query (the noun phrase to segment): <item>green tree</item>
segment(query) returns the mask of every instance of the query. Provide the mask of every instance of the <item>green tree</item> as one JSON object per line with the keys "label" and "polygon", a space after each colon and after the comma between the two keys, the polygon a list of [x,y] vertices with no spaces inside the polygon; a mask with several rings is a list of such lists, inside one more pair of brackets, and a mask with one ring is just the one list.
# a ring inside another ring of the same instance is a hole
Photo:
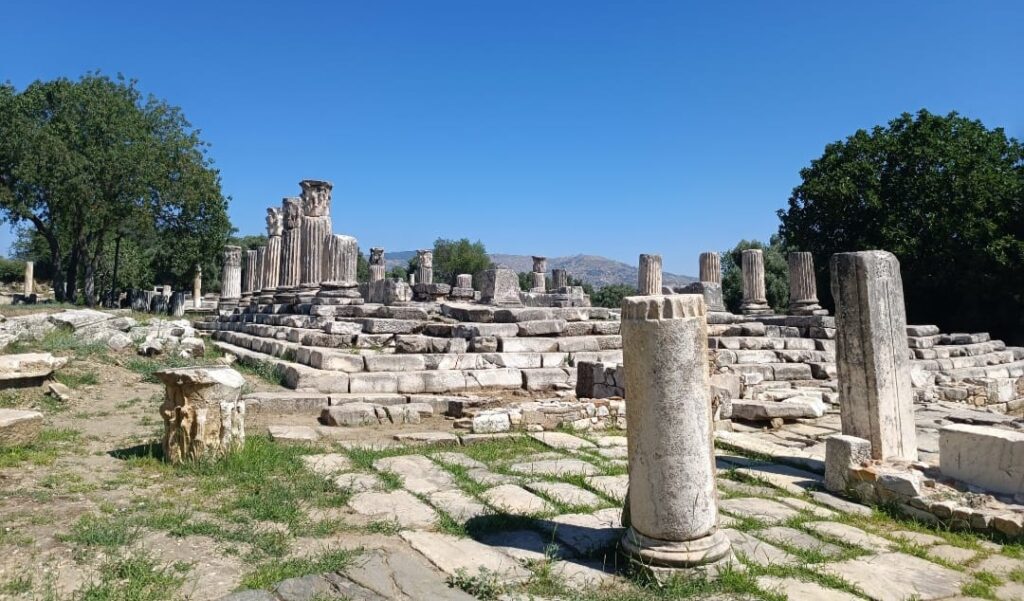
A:
{"label": "green tree", "polygon": [[591,297],[591,304],[595,306],[610,308],[621,308],[622,301],[625,297],[637,295],[639,291],[635,287],[625,284],[611,284],[600,289],[593,293]]}
{"label": "green tree", "polygon": [[517,275],[520,289],[527,292],[531,290],[533,285],[533,277],[531,272],[518,272]]}
{"label": "green tree", "polygon": [[767,245],[757,240],[741,240],[733,249],[723,252],[721,261],[723,270],[722,283],[723,299],[728,310],[734,313],[739,313],[742,300],[742,251],[749,249],[761,249],[763,253],[766,295],[769,304],[777,313],[785,313],[788,308],[789,293],[787,252],[781,238],[774,234]]}
{"label": "green tree", "polygon": [[934,323],[951,330],[993,330],[1018,340],[1024,339],[1024,185],[1024,146],[1000,129],[988,129],[980,122],[952,113],[941,117],[922,110],[915,115],[903,114],[885,125],[858,131],[847,139],[827,145],[822,156],[800,172],[802,182],[794,189],[787,210],[779,210],[780,232],[793,249],[813,252],[816,263],[819,297],[831,306],[828,276],[828,257],[837,252],[875,249],[890,250],[900,259],[909,319],[918,323]]}
{"label": "green tree", "polygon": [[455,240],[439,238],[434,242],[433,253],[434,276],[436,281],[455,285],[456,275],[465,274],[475,275],[480,272],[492,268],[493,265],[487,253],[485,246],[481,241],[471,242],[466,238]]}
{"label": "green tree", "polygon": [[28,225],[44,240],[58,300],[73,300],[80,277],[86,303],[97,302],[97,281],[106,276],[106,255],[129,241],[146,250],[153,271],[185,284],[196,264],[213,266],[230,229],[218,174],[211,166],[204,144],[178,108],[151,96],[145,99],[133,81],[90,73],[75,81],[63,78],[46,82],[36,81],[19,92],[10,84],[0,85],[0,216],[17,226]]}
{"label": "green tree", "polygon": [[357,260],[357,281],[360,283],[364,283],[369,282],[370,273],[368,260],[362,252],[359,252]]}

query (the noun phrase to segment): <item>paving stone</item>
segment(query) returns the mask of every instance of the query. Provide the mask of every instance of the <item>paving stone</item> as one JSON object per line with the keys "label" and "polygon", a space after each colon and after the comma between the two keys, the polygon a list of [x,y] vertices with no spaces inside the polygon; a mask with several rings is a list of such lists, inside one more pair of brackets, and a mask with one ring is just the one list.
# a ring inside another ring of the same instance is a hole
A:
{"label": "paving stone", "polygon": [[843,552],[839,547],[823,541],[805,532],[787,527],[775,526],[754,533],[755,537],[774,543],[809,551],[815,551],[827,557],[834,557],[839,555]]}
{"label": "paving stone", "polygon": [[945,544],[929,547],[927,550],[928,555],[954,564],[963,564],[968,562],[976,556],[977,552],[972,550]]}
{"label": "paving stone", "polygon": [[1005,576],[1014,571],[1024,569],[1024,561],[1002,555],[994,554],[981,560],[976,564],[969,568],[970,571],[975,572],[983,571],[1001,576]]}
{"label": "paving stone", "polygon": [[803,525],[821,536],[827,536],[870,550],[882,551],[890,549],[895,545],[886,539],[852,526],[835,522],[823,521],[819,522],[808,522]]}
{"label": "paving stone", "polygon": [[529,515],[554,511],[553,506],[543,499],[514,484],[505,484],[486,490],[481,496],[489,505],[500,511],[518,515]]}
{"label": "paving stone", "polygon": [[462,453],[452,452],[440,452],[432,456],[435,460],[445,464],[453,465],[463,467],[469,469],[487,469],[487,465]]}
{"label": "paving stone", "polygon": [[929,546],[944,543],[944,539],[940,537],[924,533],[909,531],[896,531],[889,534],[891,537],[904,540],[917,545],[926,547]]}
{"label": "paving stone", "polygon": [[609,447],[607,448],[599,448],[597,452],[601,456],[608,459],[628,459],[628,449],[625,447]]}
{"label": "paving stone", "polygon": [[525,484],[527,490],[544,495],[549,498],[564,505],[593,507],[601,504],[601,500],[597,495],[569,483],[537,481]]}
{"label": "paving stone", "polygon": [[521,561],[540,561],[554,557],[561,557],[565,553],[551,535],[544,536],[534,530],[517,530],[515,531],[497,531],[487,533],[479,537],[480,542],[504,552]]}
{"label": "paving stone", "polygon": [[466,475],[475,482],[488,486],[496,486],[513,482],[515,479],[505,475],[492,472],[486,469],[474,468],[466,470]]}
{"label": "paving stone", "polygon": [[789,601],[861,601],[861,597],[839,590],[827,588],[812,582],[802,581],[795,578],[781,578],[769,576],[762,576],[757,578],[757,584],[762,589],[786,595]]}
{"label": "paving stone", "polygon": [[530,433],[530,437],[550,447],[563,450],[570,450],[589,449],[596,448],[595,444],[589,441],[567,433],[554,431]]}
{"label": "paving stone", "polygon": [[798,498],[788,497],[778,497],[777,499],[782,503],[801,511],[807,512],[816,517],[824,519],[832,519],[838,517],[835,512]]}
{"label": "paving stone", "polygon": [[244,590],[227,595],[219,598],[218,601],[279,601],[277,597],[272,594],[268,591],[258,590]]}
{"label": "paving stone", "polygon": [[348,504],[356,513],[367,517],[374,521],[395,521],[403,528],[431,528],[438,518],[437,514],[427,505],[407,491],[401,490],[388,492],[369,491],[355,494],[350,500]]}
{"label": "paving stone", "polygon": [[582,556],[590,556],[600,551],[613,546],[623,535],[624,530],[621,526],[621,508],[610,508],[597,511],[592,514],[565,514],[540,522],[541,528],[553,533],[554,537],[577,553]]}
{"label": "paving stone", "polygon": [[904,601],[911,598],[927,601],[949,597],[959,593],[963,583],[969,576],[926,560],[901,553],[882,553],[877,555],[860,557],[842,562],[822,565],[822,571],[841,577],[861,589],[872,599],[879,601]]}
{"label": "paving stone", "polygon": [[825,489],[822,476],[806,471],[778,464],[769,464],[739,468],[736,472],[766,481],[772,485],[793,494],[801,495],[810,490]]}
{"label": "paving stone", "polygon": [[550,567],[552,574],[569,588],[575,590],[588,590],[602,588],[606,589],[624,582],[613,574],[602,570],[603,564],[599,563],[584,564],[574,561],[560,560],[552,563]]}
{"label": "paving stone", "polygon": [[723,513],[719,513],[718,522],[719,528],[732,528],[741,522],[738,519]]}
{"label": "paving stone", "polygon": [[839,511],[859,515],[868,516],[872,515],[872,510],[870,507],[849,501],[827,492],[823,491],[815,491],[810,493],[811,498],[817,502]]}
{"label": "paving stone", "polygon": [[393,438],[400,443],[421,446],[460,446],[460,441],[457,435],[448,432],[419,432],[407,433],[403,432],[394,434]]}
{"label": "paving stone", "polygon": [[424,456],[418,455],[400,455],[402,456],[387,457],[376,460],[373,465],[379,471],[390,471],[401,477],[403,481],[403,487],[416,494],[426,494],[443,490],[450,490],[459,488],[451,474]]}
{"label": "paving stone", "polygon": [[341,490],[347,490],[353,493],[381,489],[383,484],[379,477],[375,474],[363,473],[346,473],[334,476],[334,483],[337,488]]}
{"label": "paving stone", "polygon": [[603,476],[591,476],[586,479],[587,484],[604,495],[620,503],[625,501],[626,493],[628,492],[629,480],[628,475]]}
{"label": "paving stone", "polygon": [[456,520],[461,522],[490,513],[486,506],[482,504],[466,493],[460,490],[446,490],[428,494],[427,499],[438,509],[443,511]]}
{"label": "paving stone", "polygon": [[517,562],[512,556],[469,538],[461,538],[439,533],[418,531],[401,532],[401,537],[439,569],[450,576],[458,575],[461,570],[470,576],[479,574],[481,569],[497,575],[503,580],[520,581],[527,579],[531,576],[531,572]]}
{"label": "paving stone", "polygon": [[1013,601],[1019,601],[1024,600],[1024,584],[1016,582],[1007,582],[996,589],[996,595],[1000,600]]}
{"label": "paving stone", "polygon": [[723,531],[731,542],[734,553],[741,555],[751,562],[760,566],[777,565],[795,565],[801,562],[798,558],[783,550],[771,544],[754,537],[746,533],[726,527]]}
{"label": "paving stone", "polygon": [[346,455],[335,453],[329,453],[327,454],[306,455],[301,458],[306,467],[318,475],[327,476],[351,470],[351,462]]}
{"label": "paving stone", "polygon": [[274,425],[268,426],[268,433],[271,439],[275,442],[284,443],[293,442],[300,443],[315,442],[320,439],[320,435],[314,428],[306,426]]}
{"label": "paving stone", "polygon": [[309,601],[315,598],[325,596],[334,592],[330,583],[319,575],[308,575],[301,577],[297,577],[284,580],[276,584],[273,589],[273,593],[282,601]]}
{"label": "paving stone", "polygon": [[595,439],[597,446],[603,448],[620,446],[623,447],[628,446],[628,438],[625,436],[602,436]]}
{"label": "paving stone", "polygon": [[[372,550],[359,555],[343,572],[348,579],[380,595],[386,599],[426,599],[442,601],[471,601],[475,598],[457,588],[448,586],[445,576],[436,572],[427,561],[412,550]],[[349,594],[342,590],[343,598],[362,599]]]}
{"label": "paving stone", "polygon": [[718,478],[717,483],[719,490],[731,493],[754,496],[777,497],[779,491],[768,487],[731,480],[724,478]]}
{"label": "paving stone", "polygon": [[773,500],[749,497],[723,499],[718,504],[722,511],[746,518],[755,518],[766,524],[777,524],[799,515],[798,511],[788,506]]}
{"label": "paving stone", "polygon": [[559,459],[549,459],[512,464],[509,469],[514,472],[529,475],[539,475],[558,476],[581,475],[588,476],[600,474],[600,470],[594,465],[578,459],[566,458]]}

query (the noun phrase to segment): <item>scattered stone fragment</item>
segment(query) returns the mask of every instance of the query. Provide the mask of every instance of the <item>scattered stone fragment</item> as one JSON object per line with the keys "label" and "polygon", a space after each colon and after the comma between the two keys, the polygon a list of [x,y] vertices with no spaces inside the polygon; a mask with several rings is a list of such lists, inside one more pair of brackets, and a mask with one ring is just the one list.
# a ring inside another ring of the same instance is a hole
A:
{"label": "scattered stone fragment", "polygon": [[304,426],[280,425],[269,425],[268,430],[271,440],[284,443],[291,442],[303,443],[316,442],[320,437],[319,433],[312,427]]}
{"label": "scattered stone fragment", "polygon": [[923,601],[946,598],[958,594],[967,575],[920,558],[900,553],[882,553],[856,558],[842,562],[823,565],[821,569],[826,572],[845,579],[865,592],[870,598],[882,601],[902,601],[913,598]]}
{"label": "scattered stone fragment", "polygon": [[421,446],[457,446],[460,444],[459,439],[456,435],[449,432],[418,432],[410,433],[402,432],[394,434],[393,438],[400,443]]}
{"label": "scattered stone fragment", "polygon": [[160,407],[160,414],[164,421],[162,444],[164,459],[173,463],[197,460],[226,453],[244,444],[245,440],[245,402],[240,398],[245,379],[239,372],[227,367],[188,367],[156,371],[153,375],[165,385],[164,400]]}
{"label": "scattered stone fragment", "polygon": [[429,528],[433,526],[439,516],[427,505],[405,490],[397,490],[389,492],[380,492],[372,491],[357,493],[350,499],[348,505],[358,514],[366,517],[373,521],[393,521],[403,528]]}
{"label": "scattered stone fragment", "polygon": [[481,496],[486,502],[497,510],[519,515],[529,515],[552,512],[554,508],[545,500],[514,484],[505,484],[486,490]]}
{"label": "scattered stone fragment", "polygon": [[16,385],[20,381],[28,383],[49,377],[53,372],[67,364],[68,359],[63,357],[55,357],[49,353],[21,353],[23,354],[0,355],[0,388]]}
{"label": "scattered stone fragment", "polygon": [[838,516],[834,512],[798,498],[781,496],[776,498],[781,502],[800,511],[809,513],[814,516],[823,519],[832,519]]}
{"label": "scattered stone fragment", "polygon": [[62,402],[70,402],[72,399],[71,390],[65,385],[59,382],[49,382],[47,385],[47,394]]}
{"label": "scattered stone fragment", "polygon": [[944,543],[944,539],[940,537],[924,533],[912,531],[897,531],[890,534],[893,538],[901,539],[920,546],[929,546]]}
{"label": "scattered stone fragment", "polygon": [[330,426],[355,426],[378,425],[379,421],[376,411],[376,406],[368,403],[358,402],[354,402],[327,407],[322,410],[320,419],[323,424]]}

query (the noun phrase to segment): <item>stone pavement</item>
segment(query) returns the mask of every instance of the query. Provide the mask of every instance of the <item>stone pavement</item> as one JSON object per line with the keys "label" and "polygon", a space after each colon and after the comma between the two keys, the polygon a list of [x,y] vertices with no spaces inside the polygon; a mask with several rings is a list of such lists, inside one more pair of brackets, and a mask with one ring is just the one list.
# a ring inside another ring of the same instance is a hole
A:
{"label": "stone pavement", "polygon": [[[394,444],[350,445],[335,452],[308,456],[307,467],[352,492],[348,507],[366,524],[386,524],[398,536],[363,552],[352,565],[337,573],[309,576],[284,581],[272,592],[245,591],[231,596],[232,601],[329,598],[366,599],[637,599],[647,597],[618,552],[622,503],[628,483],[625,461],[604,451],[624,446],[624,436],[557,433],[486,439],[469,446],[423,447]],[[720,451],[716,455],[721,523],[743,565],[742,578],[750,587],[736,592],[723,583],[710,599],[738,599],[783,594],[793,601],[873,599],[884,601],[987,598],[1005,600],[1023,598],[1024,562],[1015,555],[1020,550],[968,535],[942,532],[878,514],[823,492],[820,475]]]}

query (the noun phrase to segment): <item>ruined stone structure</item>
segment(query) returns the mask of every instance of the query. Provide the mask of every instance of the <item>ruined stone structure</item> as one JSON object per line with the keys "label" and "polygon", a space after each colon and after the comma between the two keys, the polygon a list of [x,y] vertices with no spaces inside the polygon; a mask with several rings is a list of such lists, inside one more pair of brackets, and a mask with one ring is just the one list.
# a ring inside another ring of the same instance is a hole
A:
{"label": "ruined stone structure", "polygon": [[556,291],[568,287],[569,283],[569,277],[568,272],[564,269],[552,269],[552,286]]}
{"label": "ruined stone structure", "polygon": [[363,299],[358,289],[357,278],[357,268],[359,251],[357,240],[350,236],[334,234],[327,237],[324,249],[322,272],[323,280],[314,302],[318,304],[363,304]]}
{"label": "ruined stone structure", "polygon": [[790,289],[790,313],[794,315],[826,315],[827,311],[820,306],[816,292],[816,278],[812,254],[808,252],[791,252],[788,257],[788,266]]}
{"label": "ruined stone structure", "polygon": [[281,263],[281,267],[275,302],[282,303],[292,302],[301,282],[301,267],[302,241],[301,237],[302,209],[302,200],[297,197],[283,198],[282,210]]}
{"label": "ruined stone structure", "polygon": [[193,290],[192,294],[193,298],[193,307],[199,310],[202,306],[202,266],[197,264],[195,268],[195,273],[193,281]]}
{"label": "ruined stone structure", "polygon": [[542,256],[532,256],[533,265],[532,274],[531,273],[532,281],[531,292],[540,293],[545,293],[547,290],[546,280],[547,266],[547,258]]}
{"label": "ruined stone structure", "polygon": [[241,293],[241,247],[228,245],[224,247],[224,254],[223,269],[221,279],[221,292],[219,304],[219,310],[229,310],[237,307],[240,301]]}
{"label": "ruined stone structure", "polygon": [[627,413],[629,454],[629,492],[628,496],[629,528],[621,540],[625,551],[647,566],[677,568],[692,568],[714,563],[731,557],[731,543],[718,528],[716,473],[713,449],[709,374],[707,367],[707,329],[703,299],[694,295],[630,297],[622,302],[622,333],[626,389],[630,391]]}
{"label": "ruined stone structure", "polygon": [[300,260],[301,274],[298,294],[302,300],[311,300],[323,279],[322,275],[323,255],[327,237],[332,234],[331,216],[330,215],[332,183],[319,180],[304,180],[299,183],[302,189],[301,252]]}
{"label": "ruined stone structure", "polygon": [[267,210],[266,223],[268,240],[263,260],[259,303],[264,304],[272,303],[280,280],[283,225],[283,214],[282,209],[270,206]]}
{"label": "ruined stone structure", "polygon": [[638,289],[640,295],[658,295],[662,294],[662,283],[663,279],[662,270],[662,259],[661,255],[655,254],[641,254],[639,260]]}
{"label": "ruined stone structure", "polygon": [[428,249],[426,250],[418,250],[417,253],[418,262],[417,277],[416,281],[421,284],[427,285],[432,284],[434,280],[433,275],[433,251]]}
{"label": "ruined stone structure", "polygon": [[704,282],[713,283],[721,285],[721,277],[722,273],[721,266],[720,257],[717,252],[702,252],[699,257],[699,281]]}
{"label": "ruined stone structure", "polygon": [[242,278],[241,304],[246,305],[250,303],[255,285],[257,281],[256,275],[258,271],[258,251],[252,249],[245,251],[243,255]]}
{"label": "ruined stone structure", "polygon": [[195,367],[159,371],[153,374],[165,384],[165,399],[159,411],[164,420],[163,451],[164,459],[172,463],[191,462],[221,455],[243,444],[245,437],[245,403],[240,398],[245,379],[238,372],[226,367]]}
{"label": "ruined stone structure", "polygon": [[379,247],[374,247],[370,249],[369,266],[369,282],[376,282],[384,280],[386,276],[386,265],[384,255],[384,249]]}
{"label": "ruined stone structure", "polygon": [[774,313],[767,304],[763,255],[761,249],[747,249],[742,252],[742,263],[741,267],[743,279],[743,299],[741,307],[741,312],[746,315],[766,315]]}

